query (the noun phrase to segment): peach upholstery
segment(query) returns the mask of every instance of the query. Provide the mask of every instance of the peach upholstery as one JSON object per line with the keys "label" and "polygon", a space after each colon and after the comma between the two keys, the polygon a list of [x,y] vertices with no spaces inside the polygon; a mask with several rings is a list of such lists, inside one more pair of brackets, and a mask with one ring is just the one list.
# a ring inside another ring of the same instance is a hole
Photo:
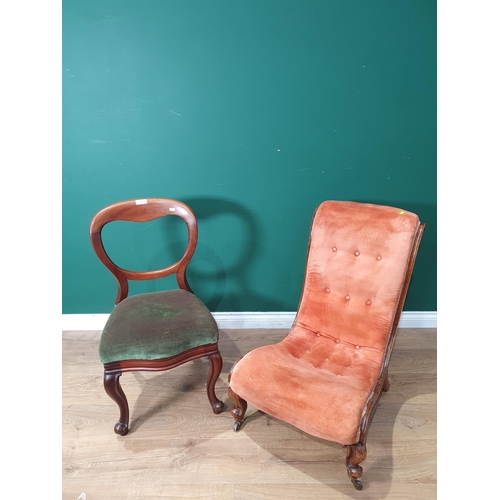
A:
{"label": "peach upholstery", "polygon": [[346,445],[357,443],[360,437],[360,422],[369,397],[380,377],[389,337],[398,318],[398,306],[402,298],[405,282],[420,224],[417,215],[397,208],[351,202],[326,201],[319,206],[313,218],[303,292],[296,319],[288,335],[278,344],[258,348],[246,355],[233,366],[230,381],[230,389],[253,406],[312,435]]}

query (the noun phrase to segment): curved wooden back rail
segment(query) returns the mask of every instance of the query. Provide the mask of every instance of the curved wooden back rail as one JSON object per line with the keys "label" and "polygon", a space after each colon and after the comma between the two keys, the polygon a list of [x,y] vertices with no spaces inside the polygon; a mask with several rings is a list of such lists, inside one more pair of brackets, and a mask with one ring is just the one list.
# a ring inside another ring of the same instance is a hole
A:
{"label": "curved wooden back rail", "polygon": [[[166,277],[175,273],[178,285],[182,289],[192,292],[186,277],[186,268],[194,253],[198,238],[198,228],[195,216],[188,206],[176,200],[152,198],[123,201],[104,208],[95,215],[90,226],[90,236],[92,245],[97,256],[116,278],[118,285],[118,293],[115,301],[116,305],[128,296],[128,280],[148,280]],[[123,269],[114,263],[105,250],[102,239],[102,230],[105,225],[114,221],[141,222],[148,222],[166,216],[178,216],[185,221],[188,229],[188,243],[184,254],[179,261],[165,268],[152,271],[132,271]]]}

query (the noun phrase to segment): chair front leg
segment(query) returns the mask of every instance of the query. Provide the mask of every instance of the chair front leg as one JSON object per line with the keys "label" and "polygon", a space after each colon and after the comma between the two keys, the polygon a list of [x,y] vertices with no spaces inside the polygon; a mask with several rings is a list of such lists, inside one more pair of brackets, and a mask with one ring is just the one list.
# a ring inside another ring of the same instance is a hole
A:
{"label": "chair front leg", "polygon": [[215,385],[220,375],[222,368],[223,362],[219,352],[208,357],[210,365],[207,382],[207,393],[209,401],[215,414],[221,413],[224,409],[224,403],[217,398],[215,392]]}
{"label": "chair front leg", "polygon": [[119,421],[114,425],[114,433],[124,436],[128,433],[129,417],[129,409],[127,399],[121,387],[119,380],[121,373],[107,373],[105,369],[104,376],[104,387],[106,392],[111,399],[117,403],[120,413]]}
{"label": "chair front leg", "polygon": [[228,390],[228,394],[234,405],[234,407],[230,412],[233,417],[235,421],[233,425],[233,429],[236,433],[240,428],[244,419],[247,408],[247,402],[243,399],[237,394],[229,387]]}
{"label": "chair front leg", "polygon": [[352,482],[354,486],[357,490],[362,490],[363,486],[361,480],[363,469],[359,464],[366,459],[367,452],[365,444],[358,442],[357,444],[345,446],[347,449],[346,465],[347,473]]}

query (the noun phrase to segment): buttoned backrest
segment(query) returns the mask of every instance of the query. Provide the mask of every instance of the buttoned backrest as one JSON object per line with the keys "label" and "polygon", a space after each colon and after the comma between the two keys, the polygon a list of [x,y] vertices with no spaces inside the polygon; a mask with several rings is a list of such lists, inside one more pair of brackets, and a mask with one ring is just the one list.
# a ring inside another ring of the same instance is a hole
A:
{"label": "buttoned backrest", "polygon": [[295,324],[302,329],[346,343],[384,351],[398,312],[398,306],[405,284],[405,278],[420,229],[419,217],[411,212],[392,207],[352,202],[326,201],[319,206],[313,219],[303,292]]}

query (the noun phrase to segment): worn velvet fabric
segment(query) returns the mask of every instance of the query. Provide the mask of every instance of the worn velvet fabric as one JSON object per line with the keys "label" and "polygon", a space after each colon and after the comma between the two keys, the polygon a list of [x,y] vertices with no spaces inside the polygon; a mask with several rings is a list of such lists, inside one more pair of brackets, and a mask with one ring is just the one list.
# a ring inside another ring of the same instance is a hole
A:
{"label": "worn velvet fabric", "polygon": [[205,305],[193,294],[184,290],[167,291],[135,295],[125,299],[117,305],[111,314],[102,332],[99,347],[99,355],[102,362],[107,363],[123,360],[152,360],[170,357],[195,347],[218,342],[218,330],[215,320]]}
{"label": "worn velvet fabric", "polygon": [[402,292],[414,242],[419,226],[419,218],[414,214],[397,208],[350,202],[326,201],[318,207],[313,222],[302,298],[294,324],[288,335],[278,344],[259,348],[247,354],[234,366],[230,384],[233,391],[255,407],[312,435],[343,444],[358,443],[362,412],[380,374],[385,350]]}

